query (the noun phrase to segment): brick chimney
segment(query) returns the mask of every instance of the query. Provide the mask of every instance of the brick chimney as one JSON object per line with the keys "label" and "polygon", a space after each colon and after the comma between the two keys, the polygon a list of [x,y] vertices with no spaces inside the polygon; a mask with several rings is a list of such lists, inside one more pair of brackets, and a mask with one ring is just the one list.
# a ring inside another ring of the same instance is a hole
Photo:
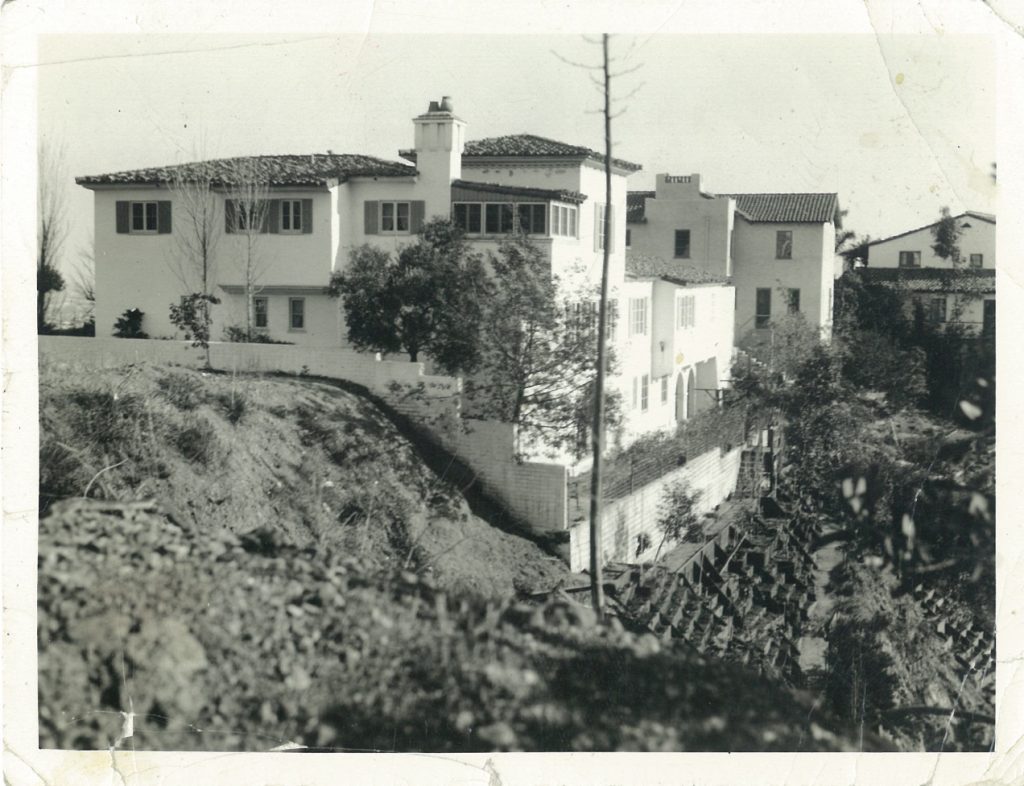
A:
{"label": "brick chimney", "polygon": [[439,101],[431,101],[426,113],[414,118],[416,165],[427,202],[426,215],[448,215],[450,211],[450,185],[453,180],[461,177],[462,154],[465,146],[465,122],[454,115],[451,97],[445,96]]}

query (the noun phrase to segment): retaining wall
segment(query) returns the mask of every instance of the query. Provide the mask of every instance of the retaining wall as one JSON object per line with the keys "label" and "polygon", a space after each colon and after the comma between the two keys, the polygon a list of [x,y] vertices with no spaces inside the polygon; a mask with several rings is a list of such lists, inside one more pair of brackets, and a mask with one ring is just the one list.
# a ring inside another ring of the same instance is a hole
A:
{"label": "retaining wall", "polygon": [[[652,559],[662,539],[657,523],[665,488],[678,481],[684,481],[691,490],[700,492],[696,507],[697,515],[703,515],[725,500],[735,489],[743,448],[738,447],[728,452],[715,448],[696,457],[683,466],[660,477],[626,496],[606,502],[602,514],[601,551],[603,562],[633,562],[644,559]],[[588,570],[590,542],[589,522],[581,521],[570,528],[570,568],[574,571]],[[646,535],[650,546],[637,555],[639,535]],[[660,552],[664,554],[671,544],[666,543]]]}

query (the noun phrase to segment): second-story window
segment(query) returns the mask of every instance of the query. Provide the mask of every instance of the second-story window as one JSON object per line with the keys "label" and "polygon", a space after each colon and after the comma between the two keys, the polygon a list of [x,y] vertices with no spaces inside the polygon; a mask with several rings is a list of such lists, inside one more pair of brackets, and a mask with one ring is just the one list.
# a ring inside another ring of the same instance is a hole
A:
{"label": "second-story window", "polygon": [[629,298],[629,323],[631,336],[642,335],[647,335],[647,326],[648,298]]}
{"label": "second-story window", "polygon": [[506,234],[514,231],[514,212],[512,203],[487,203],[485,211],[485,232],[488,234]]}
{"label": "second-story window", "polygon": [[282,233],[301,233],[303,228],[302,204],[302,200],[280,200],[281,230]]}
{"label": "second-story window", "polygon": [[675,229],[674,258],[690,258],[690,230],[686,229]]}
{"label": "second-story window", "polygon": [[695,325],[695,296],[684,296],[677,299],[677,328],[693,328]]}
{"label": "second-story window", "polygon": [[800,289],[796,288],[791,288],[787,290],[788,312],[791,314],[795,314],[800,312]]}
{"label": "second-story window", "polygon": [[792,230],[778,230],[776,233],[776,259],[792,259]]}
{"label": "second-story window", "polygon": [[919,268],[921,252],[919,251],[899,251],[899,261],[898,263],[900,268]]}
{"label": "second-story window", "polygon": [[131,202],[131,233],[135,234],[156,233],[158,228],[157,206],[157,202]]}
{"label": "second-story window", "polygon": [[482,221],[483,203],[453,203],[453,221],[458,226],[467,234],[480,234],[482,231]]}
{"label": "second-story window", "polygon": [[381,201],[380,206],[380,232],[394,234],[401,233],[408,233],[410,229],[410,202],[399,202]]}
{"label": "second-story window", "polygon": [[542,235],[547,233],[546,222],[547,205],[543,203],[519,203],[517,206],[517,214],[520,231],[527,234]]}

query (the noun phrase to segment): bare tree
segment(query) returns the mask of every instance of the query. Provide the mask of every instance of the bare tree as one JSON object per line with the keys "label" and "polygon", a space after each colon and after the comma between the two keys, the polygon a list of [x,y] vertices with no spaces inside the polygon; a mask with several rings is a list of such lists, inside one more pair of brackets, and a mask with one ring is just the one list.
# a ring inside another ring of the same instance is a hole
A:
{"label": "bare tree", "polygon": [[79,250],[78,262],[71,274],[71,284],[72,290],[82,310],[80,312],[83,323],[87,324],[95,319],[95,272],[94,241],[90,239],[86,246]]}
{"label": "bare tree", "polygon": [[59,269],[59,260],[68,232],[67,193],[64,188],[67,177],[65,149],[62,142],[52,147],[41,144],[39,156],[38,199],[37,311],[37,331],[44,332],[48,327],[47,310],[51,293],[64,290],[64,278]]}
{"label": "bare tree", "polygon": [[229,176],[228,199],[226,206],[225,226],[228,231],[242,236],[236,260],[242,276],[246,309],[245,335],[247,341],[252,341],[255,327],[255,298],[262,290],[262,281],[267,269],[267,261],[261,253],[261,236],[269,231],[270,184],[266,174],[260,170],[258,158],[244,158],[233,161]]}
{"label": "bare tree", "polygon": [[[602,247],[603,255],[598,317],[597,356],[595,360],[595,379],[593,387],[593,415],[592,432],[593,454],[590,511],[590,564],[592,605],[599,617],[603,616],[604,600],[602,577],[602,562],[600,554],[602,498],[603,494],[601,466],[605,445],[605,410],[606,404],[605,379],[607,368],[607,339],[610,242],[613,217],[612,202],[612,120],[623,113],[625,109],[612,113],[611,80],[631,73],[641,67],[637,65],[613,73],[610,66],[613,61],[609,53],[609,34],[605,33],[599,40],[587,39],[590,43],[601,44],[602,62],[597,66],[571,62],[562,58],[563,62],[592,71],[600,71],[601,77],[590,75],[592,81],[602,94],[605,147],[604,161],[605,181],[605,204]],[[639,85],[625,99],[631,97],[643,85]]]}
{"label": "bare tree", "polygon": [[169,264],[183,286],[182,303],[172,304],[172,309],[180,309],[187,298],[194,313],[192,323],[186,330],[196,341],[196,345],[205,350],[207,366],[210,362],[208,340],[212,318],[211,307],[220,301],[211,292],[216,284],[216,249],[223,230],[214,190],[214,170],[209,161],[175,167],[170,182],[174,213],[172,227],[176,252]]}

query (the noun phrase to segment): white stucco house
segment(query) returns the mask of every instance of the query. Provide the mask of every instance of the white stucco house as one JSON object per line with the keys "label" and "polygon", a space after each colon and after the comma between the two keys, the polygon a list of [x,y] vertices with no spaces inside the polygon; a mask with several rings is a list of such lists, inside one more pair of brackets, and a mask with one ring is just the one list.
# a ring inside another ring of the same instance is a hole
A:
{"label": "white stucco house", "polygon": [[636,191],[628,193],[628,253],[685,263],[722,278],[735,288],[734,335],[737,341],[769,331],[773,317],[799,311],[811,325],[819,327],[826,338],[830,335],[834,292],[834,270],[835,218],[840,208],[836,193],[753,193],[713,194],[702,190],[700,174],[680,175],[658,174],[655,191]]}
{"label": "white stucco house", "polygon": [[[254,309],[255,327],[273,339],[311,347],[346,347],[344,319],[339,304],[324,293],[332,272],[345,268],[352,249],[366,243],[391,252],[410,242],[426,219],[451,216],[478,250],[494,249],[508,233],[524,230],[547,255],[555,275],[581,270],[592,282],[599,282],[605,242],[610,247],[610,300],[617,316],[609,332],[620,361],[620,372],[608,382],[620,391],[627,408],[623,442],[649,430],[669,428],[712,403],[727,379],[733,336],[734,291],[727,272],[674,265],[657,269],[637,263],[627,269],[627,178],[641,166],[613,158],[611,205],[605,205],[604,156],[588,148],[526,134],[466,140],[466,123],[455,115],[447,97],[413,119],[414,147],[398,152],[403,161],[334,152],[245,158],[269,184],[267,215],[259,230],[259,252],[265,264]],[[245,324],[243,237],[238,231],[229,182],[241,159],[225,159],[80,177],[76,181],[95,194],[96,336],[110,336],[115,321],[127,308],[144,311],[143,330],[155,337],[174,336],[168,307],[191,290],[176,275],[181,233],[191,229],[172,184],[176,176],[202,168],[213,175],[216,222],[223,231],[212,253],[216,290],[224,303],[214,311],[213,339],[219,339],[229,326]],[[602,230],[605,211],[611,210],[612,230],[606,239]]]}
{"label": "white stucco house", "polygon": [[872,242],[868,246],[867,266],[857,271],[866,281],[881,283],[900,288],[906,292],[908,309],[922,308],[925,317],[935,324],[945,326],[957,324],[972,334],[994,335],[996,313],[995,309],[996,219],[995,215],[974,211],[968,211],[953,217],[962,231],[958,241],[960,254],[957,260],[940,258],[933,250],[936,222]]}

